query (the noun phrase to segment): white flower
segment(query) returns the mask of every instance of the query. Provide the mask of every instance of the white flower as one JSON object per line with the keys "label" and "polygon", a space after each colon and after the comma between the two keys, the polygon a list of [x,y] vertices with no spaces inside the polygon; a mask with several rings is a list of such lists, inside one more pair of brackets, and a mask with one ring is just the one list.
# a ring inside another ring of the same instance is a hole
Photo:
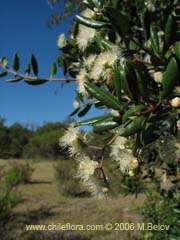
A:
{"label": "white flower", "polygon": [[75,101],[74,99],[73,104],[74,109],[76,109],[80,107],[80,103],[76,100]]}
{"label": "white flower", "polygon": [[76,37],[77,43],[80,50],[84,51],[88,45],[92,42],[93,42],[94,39],[96,34],[96,30],[94,29],[80,24],[78,29],[78,33]]}
{"label": "white flower", "polygon": [[57,45],[59,48],[62,48],[66,46],[66,41],[64,33],[63,33],[61,34],[60,34],[58,38]]}
{"label": "white flower", "polygon": [[147,8],[150,12],[155,12],[156,9],[154,4],[152,0],[149,0],[145,2],[145,4]]}
{"label": "white flower", "polygon": [[73,126],[75,125],[73,124],[72,123],[66,131],[63,137],[61,139],[60,137],[59,144],[60,146],[65,147],[69,147],[69,146],[73,148],[76,143],[78,139],[79,133],[79,128]]}
{"label": "white flower", "polygon": [[130,170],[132,170],[138,167],[139,164],[138,163],[137,159],[135,158],[134,157],[131,150],[126,148],[127,140],[126,138],[119,136],[118,136],[113,144],[112,143],[110,157],[114,160],[118,162],[119,162],[119,164],[121,172],[126,173]]}
{"label": "white flower", "polygon": [[159,71],[158,72],[154,72],[152,75],[154,79],[157,83],[162,83],[163,79],[163,72]]}
{"label": "white flower", "polygon": [[95,14],[91,9],[87,8],[81,12],[81,15],[85,17],[92,18],[94,15]]}
{"label": "white flower", "polygon": [[86,58],[84,60],[84,64],[88,67],[89,71],[93,66],[96,58],[96,55],[95,54],[91,54]]}
{"label": "white flower", "polygon": [[93,176],[96,168],[98,167],[99,163],[96,161],[90,160],[88,156],[84,155],[83,155],[78,158],[79,163],[78,169],[76,177],[80,178],[84,187],[89,191],[92,195],[93,196],[99,199],[103,198],[104,196],[104,194],[101,187],[95,182],[95,178]]}
{"label": "white flower", "polygon": [[92,79],[94,79],[96,81],[100,79],[102,77],[104,79],[106,79],[109,73],[109,68],[113,68],[112,67],[117,60],[118,60],[120,53],[117,47],[115,46],[110,50],[108,50],[99,54],[96,59],[90,75]]}
{"label": "white flower", "polygon": [[180,129],[180,119],[179,119],[176,124],[176,125],[179,131]]}
{"label": "white flower", "polygon": [[132,158],[129,163],[128,169],[129,168],[131,170],[133,170],[137,168],[138,168],[139,164],[139,163],[137,159],[138,158]]}
{"label": "white flower", "polygon": [[103,190],[100,186],[95,183],[95,181],[91,180],[89,180],[86,184],[87,189],[88,189],[92,196],[98,199],[100,199],[104,198],[105,194],[104,196],[105,191],[104,193]]}
{"label": "white flower", "polygon": [[88,79],[89,74],[88,74],[84,68],[83,69],[82,68],[77,76],[76,74],[76,78],[78,82],[78,89],[77,87],[78,92],[82,94],[83,96],[87,96],[88,94],[86,90],[84,85],[85,83]]}
{"label": "white flower", "polygon": [[120,154],[119,158],[116,159],[116,161],[119,161],[120,167],[121,172],[125,173],[128,172],[129,168],[129,165],[133,158],[134,158],[132,154],[132,151],[128,149],[124,149],[126,150],[123,150]]}
{"label": "white flower", "polygon": [[112,149],[112,150],[111,154],[115,156],[115,155],[119,155],[119,151],[123,149],[125,149],[125,145],[127,141],[128,140],[124,137],[118,136],[114,142],[111,147]]}
{"label": "white flower", "polygon": [[178,97],[176,97],[172,99],[171,102],[171,106],[174,107],[180,107],[180,98]]}
{"label": "white flower", "polygon": [[78,173],[77,175],[80,179],[81,177],[82,182],[84,183],[88,181],[90,177],[94,174],[94,172],[98,165],[98,162],[91,160],[86,156],[83,156],[85,157],[81,160],[80,160],[78,168]]}

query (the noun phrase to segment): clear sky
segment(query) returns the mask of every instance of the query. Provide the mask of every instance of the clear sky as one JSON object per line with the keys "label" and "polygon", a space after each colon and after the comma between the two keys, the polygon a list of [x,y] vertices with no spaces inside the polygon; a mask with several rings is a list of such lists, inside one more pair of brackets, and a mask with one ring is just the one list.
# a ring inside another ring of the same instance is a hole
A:
{"label": "clear sky", "polygon": [[[56,45],[57,39],[60,33],[65,32],[67,33],[68,27],[70,23],[66,21],[59,25],[53,26],[50,30],[46,26],[46,21],[52,12],[52,10],[48,4],[47,0],[38,0],[34,1],[26,0],[0,0],[1,11],[0,18],[0,57],[5,56],[12,62],[13,54],[19,52],[22,69],[29,61],[32,52],[34,53],[38,60],[39,64],[39,77],[48,76],[50,63],[55,60],[59,52]],[[41,125],[45,121],[63,121],[73,109],[73,100],[75,96],[74,89],[75,91],[76,85],[74,84],[65,84],[63,90],[59,82],[49,83],[38,86],[31,86],[22,82],[14,83],[7,83],[0,79],[0,115],[6,119],[6,124],[10,125],[16,122],[27,124]],[[60,68],[57,77],[63,77]],[[94,115],[95,111],[92,111],[89,116]]]}

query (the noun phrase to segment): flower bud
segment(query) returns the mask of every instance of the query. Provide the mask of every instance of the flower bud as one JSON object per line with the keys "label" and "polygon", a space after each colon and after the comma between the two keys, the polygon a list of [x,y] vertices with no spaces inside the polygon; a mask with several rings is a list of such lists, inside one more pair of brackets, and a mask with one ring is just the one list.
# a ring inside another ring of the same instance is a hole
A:
{"label": "flower bud", "polygon": [[129,176],[132,177],[134,176],[134,171],[132,170],[131,169],[128,173]]}
{"label": "flower bud", "polygon": [[57,46],[61,49],[61,48],[65,47],[67,42],[66,43],[65,35],[64,34],[60,34],[57,42]]}
{"label": "flower bud", "polygon": [[138,160],[135,158],[134,158],[130,161],[129,165],[129,169],[132,170],[136,169],[139,165]]}
{"label": "flower bud", "polygon": [[180,107],[180,98],[178,97],[176,97],[172,99],[171,102],[171,106],[174,107]]}

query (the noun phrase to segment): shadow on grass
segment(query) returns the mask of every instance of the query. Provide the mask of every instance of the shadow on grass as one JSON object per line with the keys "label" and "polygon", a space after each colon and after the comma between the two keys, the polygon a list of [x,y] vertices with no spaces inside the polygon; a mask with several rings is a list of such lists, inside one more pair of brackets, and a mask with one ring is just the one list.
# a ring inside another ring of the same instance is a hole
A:
{"label": "shadow on grass", "polygon": [[3,240],[89,240],[91,239],[86,237],[86,238],[76,234],[75,232],[71,231],[27,231],[26,229],[26,225],[32,225],[40,224],[42,223],[44,219],[50,218],[56,215],[53,211],[54,207],[43,206],[38,209],[33,211],[29,210],[26,211],[21,213],[14,213],[4,225],[5,226],[0,226],[2,229],[0,239]]}
{"label": "shadow on grass", "polygon": [[39,181],[33,180],[35,181],[30,181],[26,184],[33,184],[31,185],[36,184],[52,184],[52,181]]}

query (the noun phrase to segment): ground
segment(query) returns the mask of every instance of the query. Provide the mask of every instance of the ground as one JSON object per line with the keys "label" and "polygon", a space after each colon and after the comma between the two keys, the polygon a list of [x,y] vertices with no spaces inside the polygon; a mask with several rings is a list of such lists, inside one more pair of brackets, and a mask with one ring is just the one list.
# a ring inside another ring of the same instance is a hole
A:
{"label": "ground", "polygon": [[[35,224],[39,223],[46,224],[64,224],[68,223],[73,224],[93,225],[100,224],[104,225],[107,223],[122,223],[131,222],[133,223],[142,222],[142,220],[138,210],[145,198],[143,194],[139,194],[137,199],[134,195],[126,196],[120,196],[116,198],[108,197],[102,200],[99,200],[88,197],[77,197],[75,198],[62,196],[58,190],[59,186],[57,183],[55,176],[55,161],[44,161],[34,162],[34,160],[31,164],[34,170],[32,175],[32,179],[30,183],[20,185],[18,190],[21,194],[22,200],[15,209],[14,213],[18,215],[24,216],[24,218],[31,216],[27,222],[30,224]],[[81,231],[80,234],[94,240],[121,240],[130,239],[127,234],[133,234],[137,235],[137,232],[131,231]],[[0,165],[5,163],[8,161],[1,160]],[[21,224],[16,227],[23,228],[23,224]],[[33,214],[36,214],[35,218]],[[22,229],[17,229],[21,231]]]}

